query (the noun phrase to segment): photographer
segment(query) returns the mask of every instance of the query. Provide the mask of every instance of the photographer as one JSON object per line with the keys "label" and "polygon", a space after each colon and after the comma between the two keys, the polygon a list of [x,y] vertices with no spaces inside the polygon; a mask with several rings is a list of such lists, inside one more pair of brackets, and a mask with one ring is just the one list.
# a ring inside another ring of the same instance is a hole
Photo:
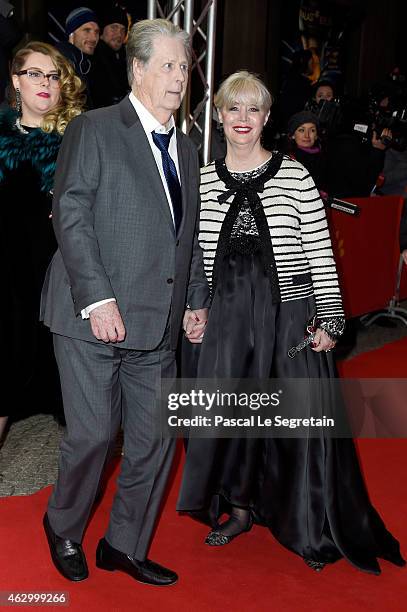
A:
{"label": "photographer", "polygon": [[326,79],[317,82],[313,87],[313,94],[311,98],[305,106],[305,110],[308,110],[318,117],[320,125],[320,136],[323,138],[331,137],[335,134],[343,132],[343,126],[344,122],[342,106],[338,98],[334,84],[330,81]]}
{"label": "photographer", "polygon": [[[331,196],[340,198],[353,197],[366,197],[370,195],[383,168],[385,151],[392,138],[391,130],[387,127],[380,125],[375,125],[376,116],[368,110],[359,108],[348,101],[338,100],[334,86],[329,80],[321,80],[314,87],[314,95],[307,104],[306,108],[318,117],[320,127],[319,133],[326,156],[326,190]],[[363,116],[363,123],[358,124],[354,117]]]}
{"label": "photographer", "polygon": [[315,93],[314,98],[317,104],[321,102],[321,100],[329,101],[335,98],[334,84],[327,80],[321,80],[315,84]]}
{"label": "photographer", "polygon": [[406,114],[406,91],[394,89],[393,91],[382,95],[378,106],[384,120],[389,124],[394,126],[395,133],[390,140],[390,145],[386,151],[383,171],[384,179],[384,183],[379,190],[382,195],[399,195],[406,198],[407,192],[407,152],[406,148],[407,140],[407,121],[403,118]]}
{"label": "photographer", "polygon": [[312,86],[309,78],[313,70],[312,65],[313,57],[311,51],[302,49],[298,51],[294,54],[290,71],[282,86],[279,103],[280,126],[281,132],[286,132],[288,121],[292,115],[303,110],[306,103],[310,97],[312,92]]}
{"label": "photographer", "polygon": [[374,129],[370,142],[363,142],[355,134],[346,134],[338,135],[328,140],[327,151],[327,188],[329,193],[339,198],[354,197],[369,197],[383,168],[386,145],[382,142],[383,138],[391,136],[390,130],[384,129],[379,136]]}

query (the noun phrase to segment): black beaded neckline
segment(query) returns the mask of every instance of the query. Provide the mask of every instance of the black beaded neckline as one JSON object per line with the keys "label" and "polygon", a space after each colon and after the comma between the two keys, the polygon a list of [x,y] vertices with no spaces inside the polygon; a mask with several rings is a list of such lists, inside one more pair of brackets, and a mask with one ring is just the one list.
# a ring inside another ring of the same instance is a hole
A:
{"label": "black beaded neckline", "polygon": [[225,157],[215,160],[215,168],[219,177],[225,184],[228,189],[241,186],[242,182],[248,182],[251,188],[259,191],[263,191],[264,185],[267,181],[275,176],[280,168],[283,158],[283,154],[279,152],[273,152],[271,158],[259,167],[258,168],[243,174],[250,174],[255,173],[254,176],[242,177],[236,178],[234,173],[231,173],[226,166]]}
{"label": "black beaded neckline", "polygon": [[[249,207],[257,228],[260,245],[260,250],[266,272],[270,280],[273,302],[280,302],[280,295],[275,260],[268,223],[259,194],[264,192],[266,182],[274,177],[281,166],[284,154],[277,152],[272,155],[263,171],[254,178],[242,181],[235,178],[226,167],[225,158],[220,159],[215,161],[215,169],[221,181],[225,184],[226,190],[217,196],[219,203],[223,204],[233,195],[233,199],[225,216],[219,235],[212,276],[212,287],[215,288],[222,269],[222,263],[225,255],[228,251],[234,225],[242,207]],[[261,166],[256,170],[262,170]]]}

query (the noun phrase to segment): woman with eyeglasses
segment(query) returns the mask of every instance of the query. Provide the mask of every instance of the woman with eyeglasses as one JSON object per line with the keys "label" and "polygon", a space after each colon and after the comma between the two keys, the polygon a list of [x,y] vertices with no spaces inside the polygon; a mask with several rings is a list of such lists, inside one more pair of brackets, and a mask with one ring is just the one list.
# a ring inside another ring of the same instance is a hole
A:
{"label": "woman with eyeglasses", "polygon": [[64,131],[69,121],[81,112],[85,101],[82,93],[83,85],[68,61],[53,46],[40,42],[31,42],[16,53],[12,61],[9,94],[10,109],[0,114],[0,253],[3,269],[1,311],[3,326],[2,339],[5,347],[6,369],[2,371],[3,395],[0,410],[0,439],[6,423],[6,415],[16,417],[40,411],[62,415],[58,377],[49,333],[39,322],[40,294],[46,270],[56,248],[51,219],[53,178],[57,156]]}

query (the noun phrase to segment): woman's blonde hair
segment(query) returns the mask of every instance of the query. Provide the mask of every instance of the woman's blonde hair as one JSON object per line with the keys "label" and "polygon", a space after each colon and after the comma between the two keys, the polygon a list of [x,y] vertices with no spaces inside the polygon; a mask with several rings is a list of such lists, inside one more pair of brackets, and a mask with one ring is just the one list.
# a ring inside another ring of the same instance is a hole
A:
{"label": "woman's blonde hair", "polygon": [[266,112],[269,111],[273,101],[271,94],[265,85],[257,75],[246,70],[242,70],[232,74],[223,81],[214,98],[214,104],[218,110],[232,105],[237,102],[255,103]]}
{"label": "woman's blonde hair", "polygon": [[[68,123],[76,116],[82,112],[85,104],[86,98],[83,92],[85,87],[81,80],[75,73],[73,66],[57,49],[46,43],[35,41],[31,41],[25,47],[18,50],[13,58],[11,66],[11,75],[16,74],[21,70],[30,54],[36,52],[50,57],[55,67],[58,71],[60,75],[60,98],[56,106],[51,109],[44,116],[40,126],[43,131],[48,133],[55,131],[62,135]],[[12,79],[11,80],[9,91],[9,103],[14,109],[16,106],[16,93]]]}

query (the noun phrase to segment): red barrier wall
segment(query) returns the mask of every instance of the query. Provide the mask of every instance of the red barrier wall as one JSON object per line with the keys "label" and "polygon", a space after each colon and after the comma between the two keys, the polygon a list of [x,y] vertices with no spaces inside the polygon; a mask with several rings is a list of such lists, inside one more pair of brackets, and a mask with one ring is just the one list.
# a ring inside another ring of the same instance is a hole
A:
{"label": "red barrier wall", "polygon": [[[358,205],[361,210],[360,215],[355,217],[334,209],[330,209],[330,227],[334,251],[339,274],[346,315],[349,318],[363,315],[386,307],[394,294],[400,253],[399,248],[399,227],[403,203],[403,198],[392,196],[365,198],[347,198],[347,200]],[[407,270],[403,270],[401,297],[407,298]]]}

